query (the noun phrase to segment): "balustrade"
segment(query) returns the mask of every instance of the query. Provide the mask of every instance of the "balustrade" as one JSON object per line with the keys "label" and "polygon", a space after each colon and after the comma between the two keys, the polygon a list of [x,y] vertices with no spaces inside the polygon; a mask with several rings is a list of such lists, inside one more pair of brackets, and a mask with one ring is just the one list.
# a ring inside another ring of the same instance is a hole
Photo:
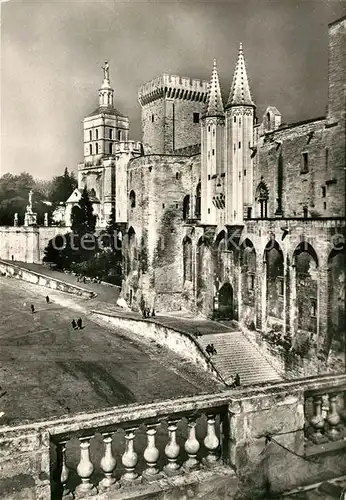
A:
{"label": "balustrade", "polygon": [[317,444],[323,444],[340,440],[346,439],[346,423],[345,396],[344,392],[334,393],[307,395],[305,402],[305,409],[306,427],[305,431],[308,447],[310,443]]}
{"label": "balustrade", "polygon": [[[197,414],[191,414],[160,418],[156,421],[143,422],[145,428],[138,426],[125,427],[119,426],[101,433],[102,442],[99,435],[79,438],[77,450],[73,439],[70,443],[75,454],[79,452],[79,457],[72,457],[72,450],[68,467],[66,461],[66,448],[67,440],[60,441],[56,444],[57,452],[57,477],[59,494],[58,498],[65,499],[74,498],[87,498],[101,492],[122,487],[145,480],[150,481],[185,473],[207,465],[212,466],[218,459],[218,453],[220,446],[220,420],[217,413],[201,412]],[[90,445],[95,438],[96,442],[93,446],[94,452],[90,453]],[[218,410],[224,415],[225,407]],[[71,484],[78,482],[77,486],[73,489]],[[100,459],[94,458],[98,454]],[[70,466],[74,461],[74,467]],[[167,421],[167,425],[162,424]]]}

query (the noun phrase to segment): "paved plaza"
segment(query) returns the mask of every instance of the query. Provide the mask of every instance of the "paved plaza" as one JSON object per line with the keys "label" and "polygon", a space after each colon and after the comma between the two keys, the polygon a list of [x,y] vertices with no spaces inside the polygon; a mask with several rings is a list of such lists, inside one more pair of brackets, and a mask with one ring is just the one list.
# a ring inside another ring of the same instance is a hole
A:
{"label": "paved plaza", "polygon": [[[222,387],[207,374],[200,371],[194,366],[154,342],[136,337],[127,331],[99,325],[91,320],[92,301],[9,278],[0,277],[0,380],[1,392],[7,391],[1,399],[1,411],[5,412],[6,423],[18,423],[83,411],[96,410],[111,406],[135,402],[142,402],[214,391]],[[81,330],[73,330],[71,320],[81,316],[85,327]],[[32,315],[30,305],[35,304],[36,312]],[[51,303],[47,304],[45,298],[48,293]]]}

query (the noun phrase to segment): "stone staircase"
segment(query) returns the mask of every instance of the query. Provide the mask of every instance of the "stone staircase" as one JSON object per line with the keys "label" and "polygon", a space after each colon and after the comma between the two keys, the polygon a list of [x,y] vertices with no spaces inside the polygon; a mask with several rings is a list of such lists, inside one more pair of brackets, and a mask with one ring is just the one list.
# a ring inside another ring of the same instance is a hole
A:
{"label": "stone staircase", "polygon": [[240,377],[241,384],[242,386],[283,380],[281,376],[263,356],[255,345],[247,339],[241,331],[231,331],[233,332],[206,334],[198,338],[199,344],[205,349],[208,344],[213,343],[216,350],[217,354],[211,356],[211,359],[216,368],[227,383],[232,381],[232,378],[238,373]]}

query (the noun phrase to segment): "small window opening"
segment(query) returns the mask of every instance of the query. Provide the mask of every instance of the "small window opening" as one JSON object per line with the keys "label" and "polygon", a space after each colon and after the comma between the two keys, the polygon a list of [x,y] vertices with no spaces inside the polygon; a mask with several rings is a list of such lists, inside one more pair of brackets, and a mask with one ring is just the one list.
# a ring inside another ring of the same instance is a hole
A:
{"label": "small window opening", "polygon": [[251,218],[252,214],[252,207],[247,207],[247,217],[250,218]]}
{"label": "small window opening", "polygon": [[89,134],[89,140],[92,141],[92,132],[90,129]]}
{"label": "small window opening", "polygon": [[324,186],[322,186],[322,197],[325,198],[326,196],[326,187]]}
{"label": "small window opening", "polygon": [[97,142],[95,145],[95,153],[97,156],[99,148]]}
{"label": "small window opening", "polygon": [[195,123],[199,123],[200,119],[200,117],[199,113],[194,112],[193,115],[193,122]]}
{"label": "small window opening", "polygon": [[284,281],[283,277],[279,277],[278,280],[278,292],[280,296],[283,296],[284,294]]}
{"label": "small window opening", "polygon": [[154,114],[152,114],[151,117],[151,121],[154,122]]}
{"label": "small window opening", "polygon": [[134,191],[132,190],[131,189],[130,196],[130,204],[131,208],[135,208],[136,206],[136,195]]}
{"label": "small window opening", "polygon": [[234,116],[234,123],[236,123],[236,116]]}
{"label": "small window opening", "polygon": [[98,130],[97,128],[95,132],[96,134],[96,140],[98,140],[99,136]]}
{"label": "small window opening", "polygon": [[208,132],[210,132],[211,128],[209,124],[208,128]]}
{"label": "small window opening", "polygon": [[301,173],[307,173],[309,171],[308,158],[308,154],[309,153],[305,152],[303,154],[302,152],[301,169]]}
{"label": "small window opening", "polygon": [[326,148],[325,151],[325,168],[328,169],[329,163],[329,148]]}
{"label": "small window opening", "polygon": [[239,149],[241,148],[241,143],[240,141],[238,145]]}
{"label": "small window opening", "polygon": [[113,145],[111,142],[109,145],[109,154],[112,154],[113,152]]}
{"label": "small window opening", "polygon": [[109,129],[109,137],[112,141],[113,137],[113,129]]}
{"label": "small window opening", "polygon": [[118,130],[117,135],[118,140],[120,141],[121,139],[121,130]]}
{"label": "small window opening", "polygon": [[324,211],[325,209],[326,211],[327,206],[325,201],[323,204]]}
{"label": "small window opening", "polygon": [[92,151],[92,146],[90,143],[89,148],[89,154],[92,155],[93,154]]}
{"label": "small window opening", "polygon": [[305,205],[305,207],[303,207],[303,217],[306,218],[308,217],[308,209]]}
{"label": "small window opening", "polygon": [[311,301],[311,315],[312,317],[316,317],[317,315],[317,301],[313,299]]}
{"label": "small window opening", "polygon": [[179,172],[176,172],[176,180],[179,180],[180,176]]}
{"label": "small window opening", "polygon": [[208,208],[208,214],[210,214],[210,208]]}
{"label": "small window opening", "polygon": [[214,157],[215,153],[215,150],[213,148],[212,150],[212,154]]}
{"label": "small window opening", "polygon": [[255,275],[253,274],[249,274],[248,277],[248,289],[250,290],[254,290],[255,284]]}

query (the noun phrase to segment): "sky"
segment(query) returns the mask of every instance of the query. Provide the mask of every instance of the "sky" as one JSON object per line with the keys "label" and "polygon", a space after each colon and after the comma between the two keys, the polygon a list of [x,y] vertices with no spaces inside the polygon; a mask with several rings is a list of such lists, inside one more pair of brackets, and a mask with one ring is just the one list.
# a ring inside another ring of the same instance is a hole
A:
{"label": "sky", "polygon": [[217,60],[223,95],[227,98],[236,61],[239,43],[243,44],[251,90],[257,106],[257,114],[260,118],[268,105],[275,105],[282,114],[283,121],[288,123],[324,115],[327,103],[328,23],[346,14],[346,0],[283,0],[165,1],[130,0],[125,2],[112,0],[39,1],[3,0],[1,6],[1,159],[0,174],[27,171],[40,178],[49,179],[62,173],[65,167],[76,171],[78,162],[83,161],[82,121],[97,105],[104,61],[108,59],[116,109],[130,117],[130,139],[141,140],[140,108],[136,94],[140,85],[164,72],[210,80],[214,56]]}

